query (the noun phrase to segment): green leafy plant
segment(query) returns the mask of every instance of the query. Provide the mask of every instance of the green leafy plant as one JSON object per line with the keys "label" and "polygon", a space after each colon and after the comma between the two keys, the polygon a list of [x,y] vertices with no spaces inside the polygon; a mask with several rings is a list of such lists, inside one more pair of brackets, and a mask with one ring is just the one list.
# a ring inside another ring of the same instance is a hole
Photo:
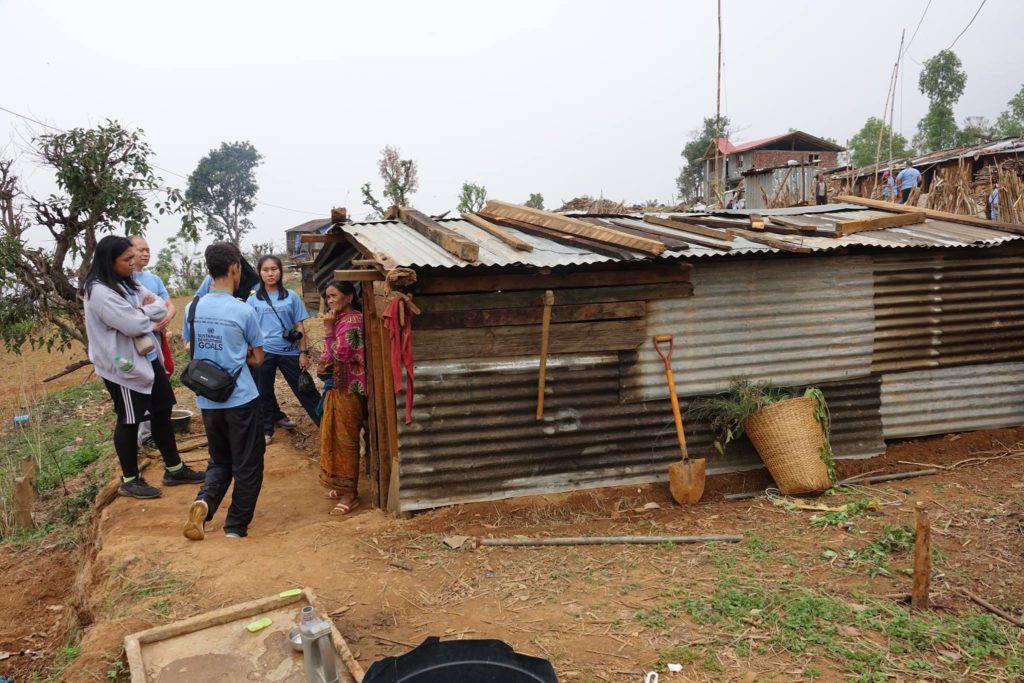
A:
{"label": "green leafy plant", "polygon": [[709,422],[716,437],[715,447],[721,454],[727,444],[742,437],[745,432],[744,423],[762,408],[794,397],[790,390],[776,386],[767,381],[755,382],[746,379],[734,378],[726,391],[707,398],[697,399],[690,404],[688,412],[691,416]]}
{"label": "green leafy plant", "polygon": [[819,388],[810,387],[805,390],[805,397],[813,399],[815,403],[815,419],[821,424],[824,435],[824,442],[819,448],[819,453],[827,469],[829,480],[834,483],[836,478],[834,454],[831,447],[830,440],[831,429],[830,416],[824,395]]}

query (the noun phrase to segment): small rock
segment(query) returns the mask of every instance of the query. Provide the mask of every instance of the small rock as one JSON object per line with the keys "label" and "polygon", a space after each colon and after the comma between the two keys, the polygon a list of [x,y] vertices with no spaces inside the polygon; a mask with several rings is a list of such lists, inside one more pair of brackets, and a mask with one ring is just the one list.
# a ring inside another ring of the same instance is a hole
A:
{"label": "small rock", "polygon": [[840,626],[838,630],[839,634],[848,637],[858,637],[862,634],[857,628],[849,626]]}

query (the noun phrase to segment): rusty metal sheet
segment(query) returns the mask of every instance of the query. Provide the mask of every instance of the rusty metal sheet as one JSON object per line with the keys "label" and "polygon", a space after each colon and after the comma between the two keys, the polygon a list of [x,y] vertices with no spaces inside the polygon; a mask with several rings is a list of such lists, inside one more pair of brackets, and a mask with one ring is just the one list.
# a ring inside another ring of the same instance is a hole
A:
{"label": "rusty metal sheet", "polygon": [[967,364],[982,364],[1024,358],[1024,262],[1021,248],[1015,245],[982,251],[951,252],[947,251],[912,254],[880,254],[873,256],[875,283],[874,301],[875,317],[875,339],[871,371],[879,373]]}
{"label": "rusty metal sheet", "polygon": [[[869,375],[873,340],[872,263],[867,256],[720,261],[693,265],[694,295],[688,299],[652,301],[648,305],[648,339],[660,333],[675,336],[676,349],[673,364],[679,394],[691,396],[714,393],[726,389],[732,377],[773,380],[776,384],[797,385],[840,380]],[[624,373],[622,390],[625,402],[667,397],[661,360],[649,342],[640,347],[636,361]]]}
{"label": "rusty metal sheet", "polygon": [[816,385],[825,396],[831,419],[832,428],[831,443],[835,457],[839,459],[863,459],[883,454],[886,448],[883,436],[881,414],[881,377],[869,376],[832,383],[821,383]]}
{"label": "rusty metal sheet", "polygon": [[1024,363],[1014,362],[939,368],[882,375],[881,408],[884,435],[886,439],[916,437],[956,432],[1024,425]]}

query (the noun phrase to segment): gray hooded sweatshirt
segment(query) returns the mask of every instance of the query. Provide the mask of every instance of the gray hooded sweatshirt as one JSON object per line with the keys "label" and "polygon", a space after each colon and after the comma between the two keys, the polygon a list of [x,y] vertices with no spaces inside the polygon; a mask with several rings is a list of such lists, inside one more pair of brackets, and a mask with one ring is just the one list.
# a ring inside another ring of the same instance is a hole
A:
{"label": "gray hooded sweatshirt", "polygon": [[[154,322],[166,316],[166,303],[157,296],[155,302],[138,308],[129,299],[100,282],[94,282],[90,294],[86,296],[84,306],[86,329],[88,337],[88,356],[100,377],[143,394],[151,394],[154,378],[153,367],[144,354],[139,354],[133,341],[134,337],[152,332]],[[130,370],[121,370],[114,361],[115,356],[132,360],[135,366]],[[139,283],[137,296],[139,301],[151,293]],[[158,344],[158,354],[163,355]]]}

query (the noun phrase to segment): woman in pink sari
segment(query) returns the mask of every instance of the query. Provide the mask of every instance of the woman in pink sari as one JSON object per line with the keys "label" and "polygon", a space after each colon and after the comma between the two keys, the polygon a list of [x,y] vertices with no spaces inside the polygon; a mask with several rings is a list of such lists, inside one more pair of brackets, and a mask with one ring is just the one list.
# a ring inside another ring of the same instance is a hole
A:
{"label": "woman in pink sari", "polygon": [[356,291],[350,282],[333,281],[326,287],[325,296],[329,311],[324,317],[325,331],[325,343],[318,367],[320,373],[330,373],[332,385],[325,393],[320,431],[320,483],[328,489],[327,497],[338,501],[330,515],[346,515],[358,506],[358,480],[360,449],[360,433],[366,418],[367,405],[366,396],[365,351],[362,313],[354,307]]}

